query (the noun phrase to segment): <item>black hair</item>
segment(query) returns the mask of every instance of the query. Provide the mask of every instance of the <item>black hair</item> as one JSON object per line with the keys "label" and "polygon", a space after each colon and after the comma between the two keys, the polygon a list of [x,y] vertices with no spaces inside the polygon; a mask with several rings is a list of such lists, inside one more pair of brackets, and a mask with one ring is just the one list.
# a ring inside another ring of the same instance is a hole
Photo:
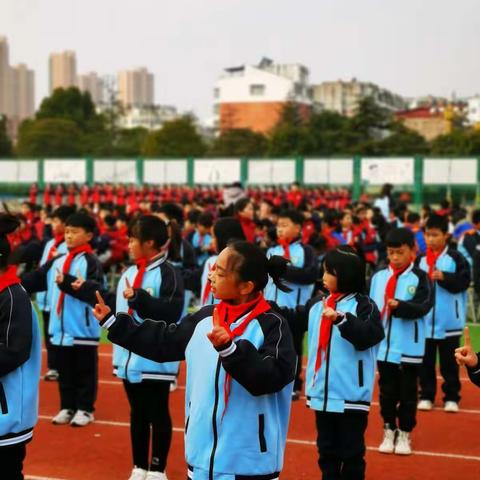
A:
{"label": "black hair", "polygon": [[446,216],[442,216],[437,214],[434,214],[430,215],[426,223],[425,229],[437,229],[441,230],[444,234],[448,233],[448,220]]}
{"label": "black hair", "polygon": [[407,216],[407,222],[410,223],[415,223],[420,221],[420,216],[418,213],[414,212],[410,212]]}
{"label": "black hair", "polygon": [[169,220],[175,220],[178,224],[182,226],[184,217],[183,213],[183,209],[178,205],[174,203],[165,203],[156,211],[159,213],[164,213]]}
{"label": "black hair", "polygon": [[396,248],[406,245],[411,248],[415,248],[415,239],[414,235],[412,231],[406,228],[393,228],[387,233],[386,240],[386,246]]}
{"label": "black hair", "polygon": [[324,261],[324,270],[337,278],[337,291],[346,294],[359,292],[364,293],[366,288],[365,281],[365,264],[353,248],[347,245],[343,245],[331,250],[326,254]]}
{"label": "black hair", "polygon": [[70,215],[66,220],[65,225],[73,227],[81,228],[88,233],[94,233],[96,229],[96,223],[94,219],[89,215],[81,212],[77,212]]}
{"label": "black hair", "polygon": [[169,238],[168,230],[166,223],[155,215],[143,215],[133,220],[129,227],[129,236],[138,239],[142,244],[148,241],[153,240],[155,249],[159,249],[165,245]]}
{"label": "black hair", "polygon": [[236,257],[232,266],[233,270],[238,274],[241,281],[245,282],[252,281],[255,286],[254,291],[259,292],[263,291],[267,284],[270,275],[276,287],[285,292],[291,291],[287,286],[282,283],[281,278],[284,275],[288,262],[285,258],[278,256],[267,257],[261,248],[251,243],[244,241],[236,241],[228,245],[235,253]]}
{"label": "black hair", "polygon": [[212,214],[208,212],[203,212],[198,218],[198,224],[203,226],[206,228],[211,228],[213,225],[213,220],[214,222],[213,216]]}
{"label": "black hair", "polygon": [[281,218],[287,218],[291,220],[294,224],[302,226],[304,222],[305,219],[302,213],[301,214],[298,210],[292,209],[288,209],[290,210],[284,210],[279,213],[278,217]]}
{"label": "black hair", "polygon": [[477,224],[480,223],[480,209],[476,209],[478,210],[474,210],[472,214],[472,222],[473,224]]}
{"label": "black hair", "polygon": [[57,218],[63,223],[65,223],[69,216],[75,213],[76,208],[71,206],[63,205],[64,206],[60,206],[53,211],[51,215],[51,218]]}
{"label": "black hair", "polygon": [[251,203],[251,199],[248,197],[243,197],[236,201],[234,205],[234,213],[237,214],[241,213],[247,206],[247,205]]}
{"label": "black hair", "polygon": [[214,232],[217,244],[217,248],[218,252],[220,252],[227,247],[228,243],[235,241],[245,241],[246,239],[244,232],[238,219],[230,217],[225,217],[219,219],[214,226]]}
{"label": "black hair", "polygon": [[110,228],[114,227],[116,223],[116,219],[113,215],[109,214],[105,216],[104,221],[106,225]]}
{"label": "black hair", "polygon": [[0,269],[4,270],[8,265],[11,252],[10,244],[8,240],[7,235],[14,232],[18,228],[20,224],[18,218],[10,214],[4,213],[0,213]]}
{"label": "black hair", "polygon": [[189,222],[193,224],[197,224],[199,218],[201,213],[199,210],[195,209],[193,209],[187,214],[187,218]]}

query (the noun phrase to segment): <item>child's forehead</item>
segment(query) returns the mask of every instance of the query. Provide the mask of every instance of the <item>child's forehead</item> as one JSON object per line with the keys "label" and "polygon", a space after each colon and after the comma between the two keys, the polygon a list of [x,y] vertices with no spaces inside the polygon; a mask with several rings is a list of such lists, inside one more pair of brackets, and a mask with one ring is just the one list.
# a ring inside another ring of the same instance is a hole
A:
{"label": "child's forehead", "polygon": [[441,235],[447,235],[447,232],[442,231],[440,228],[436,227],[427,227],[425,228],[425,232],[426,234]]}

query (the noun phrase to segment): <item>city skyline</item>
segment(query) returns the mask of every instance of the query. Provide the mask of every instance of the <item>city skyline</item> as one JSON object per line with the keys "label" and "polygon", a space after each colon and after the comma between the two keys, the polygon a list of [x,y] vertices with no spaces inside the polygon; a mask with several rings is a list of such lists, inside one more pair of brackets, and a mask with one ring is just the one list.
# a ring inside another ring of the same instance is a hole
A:
{"label": "city skyline", "polygon": [[64,2],[52,0],[47,4],[36,0],[4,0],[0,8],[2,34],[9,39],[11,64],[25,63],[36,72],[36,106],[48,92],[48,58],[51,52],[73,50],[77,56],[77,73],[95,71],[101,76],[144,66],[155,75],[156,103],[177,105],[180,110],[192,110],[204,120],[212,116],[213,85],[224,68],[244,64],[254,64],[264,55],[280,63],[301,63],[309,68],[312,83],[354,78],[378,84],[405,97],[414,97],[429,94],[450,97],[454,91],[460,97],[472,96],[480,91],[480,65],[475,50],[480,34],[480,4],[472,0],[457,2],[453,16],[451,3],[446,0],[417,2],[407,0],[400,5],[387,5],[379,0],[333,2],[322,0],[313,5],[305,0],[294,2],[266,0],[259,2],[233,0],[227,3],[214,0],[202,5],[184,0],[160,5],[153,0],[141,0],[133,6],[107,0],[100,3],[89,0]]}

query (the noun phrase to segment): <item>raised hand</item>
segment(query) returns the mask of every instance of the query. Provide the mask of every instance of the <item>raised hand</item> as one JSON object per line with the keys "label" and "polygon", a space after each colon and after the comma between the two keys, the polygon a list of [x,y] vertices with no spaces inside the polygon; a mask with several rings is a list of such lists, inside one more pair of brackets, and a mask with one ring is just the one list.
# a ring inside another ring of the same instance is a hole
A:
{"label": "raised hand", "polygon": [[323,300],[323,309],[322,316],[331,321],[335,321],[337,317],[338,316],[336,311],[330,307],[327,306],[326,300]]}
{"label": "raised hand", "polygon": [[96,296],[97,302],[95,306],[92,310],[92,312],[95,317],[99,322],[101,321],[111,313],[111,310],[109,306],[105,304],[105,302],[99,291],[96,291]]}
{"label": "raised hand", "polygon": [[468,327],[464,327],[464,346],[460,347],[455,350],[455,358],[458,365],[463,365],[469,367],[474,367],[478,365],[478,357],[475,352],[472,346]]}
{"label": "raised hand", "polygon": [[57,268],[56,269],[56,274],[55,281],[58,285],[59,284],[63,283],[64,277],[63,273]]}
{"label": "raised hand", "polygon": [[228,344],[231,340],[230,334],[227,330],[221,323],[218,312],[217,308],[214,308],[213,315],[213,328],[211,332],[207,334],[207,336],[215,348],[216,347],[220,347]]}
{"label": "raised hand", "polygon": [[392,310],[396,309],[399,305],[399,301],[395,299],[389,299],[387,303],[388,307]]}
{"label": "raised hand", "polygon": [[123,293],[124,298],[128,300],[134,297],[135,293],[127,277],[125,280],[126,287]]}
{"label": "raised hand", "polygon": [[72,288],[75,290],[79,290],[85,281],[80,271],[81,270],[77,270],[77,277],[75,281],[71,283]]}
{"label": "raised hand", "polygon": [[432,274],[432,280],[437,281],[443,281],[445,277],[443,272],[439,270],[435,270]]}

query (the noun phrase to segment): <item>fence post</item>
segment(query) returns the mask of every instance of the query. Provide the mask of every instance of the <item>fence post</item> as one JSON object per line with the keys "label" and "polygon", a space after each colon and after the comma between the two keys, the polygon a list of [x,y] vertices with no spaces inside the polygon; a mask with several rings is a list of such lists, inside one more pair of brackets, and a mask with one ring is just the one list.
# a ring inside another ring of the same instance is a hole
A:
{"label": "fence post", "polygon": [[44,176],[44,169],[45,165],[44,163],[44,159],[39,159],[37,163],[37,183],[40,189],[43,189],[45,185]]}
{"label": "fence post", "polygon": [[424,158],[420,156],[415,156],[414,159],[414,202],[418,210],[423,203],[423,172]]}
{"label": "fence post", "polygon": [[187,159],[187,182],[189,186],[193,186],[194,184],[194,158],[190,157],[188,158]]}
{"label": "fence post", "polygon": [[353,156],[353,183],[352,196],[352,200],[358,201],[360,197],[362,192],[361,177],[361,156]]}
{"label": "fence post", "polygon": [[94,184],[94,159],[91,157],[87,157],[86,159],[85,157],[86,167],[86,180],[88,185],[91,186]]}
{"label": "fence post", "polygon": [[144,159],[142,158],[136,158],[136,181],[137,185],[142,185],[144,181]]}
{"label": "fence post", "polygon": [[304,157],[296,157],[295,160],[295,180],[302,185],[304,184]]}
{"label": "fence post", "polygon": [[242,186],[246,186],[248,182],[248,165],[249,159],[246,157],[242,157],[240,160],[240,179]]}

